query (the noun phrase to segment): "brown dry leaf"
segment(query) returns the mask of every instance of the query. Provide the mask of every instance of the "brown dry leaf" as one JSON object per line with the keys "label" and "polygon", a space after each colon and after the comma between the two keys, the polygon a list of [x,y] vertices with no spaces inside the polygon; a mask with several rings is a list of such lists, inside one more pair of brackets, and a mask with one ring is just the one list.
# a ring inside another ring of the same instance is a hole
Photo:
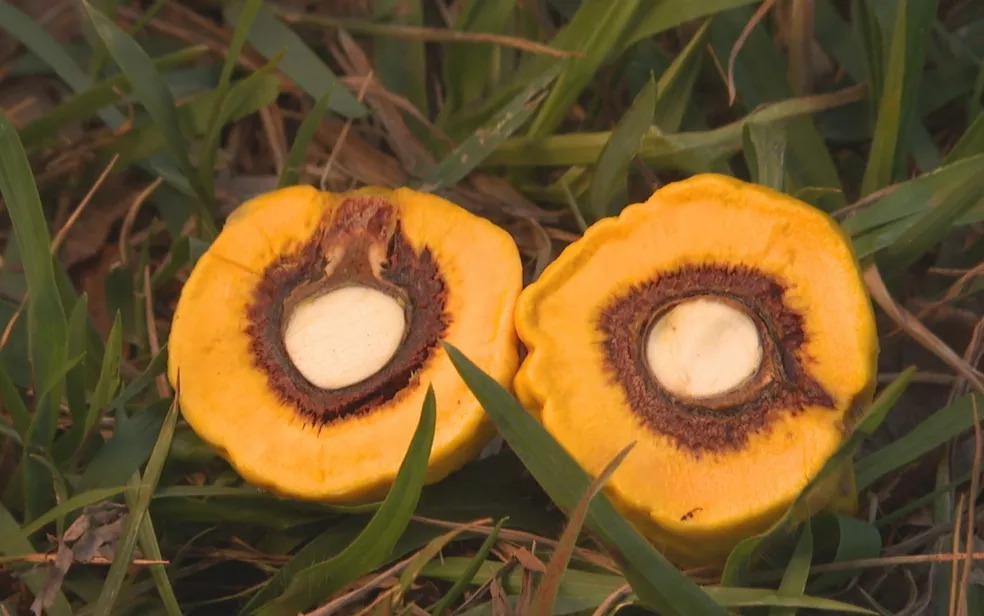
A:
{"label": "brown dry leaf", "polygon": [[[349,131],[343,147],[337,154],[330,178],[332,186],[344,184],[352,180],[363,184],[387,187],[396,187],[405,185],[409,177],[398,160],[380,151],[354,131]],[[344,126],[343,122],[327,119],[320,123],[315,134],[325,161],[333,145],[340,137]],[[316,167],[308,172],[316,177],[321,175],[321,167]]]}
{"label": "brown dry leaf", "polygon": [[505,591],[501,583],[498,578],[492,578],[490,585],[490,592],[492,600],[492,610],[493,616],[516,616],[509,602]]}
{"label": "brown dry leaf", "polygon": [[45,584],[40,593],[37,594],[30,608],[34,616],[39,616],[53,604],[56,595],[60,591],[65,577],[73,561],[73,551],[61,540],[58,545],[57,555],[50,568]]}
{"label": "brown dry leaf", "polygon": [[[401,163],[404,169],[412,173],[417,170],[434,163],[434,159],[407,126],[399,109],[393,100],[399,99],[402,107],[413,109],[412,103],[386,90],[378,80],[373,80],[366,92],[365,100],[376,112],[373,117],[378,118],[383,130],[383,135]],[[350,35],[340,29],[338,33],[339,49],[334,54],[336,58],[345,68],[348,74],[354,76],[364,76],[373,74],[373,66],[366,54]],[[416,117],[426,120],[417,109]]]}
{"label": "brown dry leaf", "polygon": [[522,546],[513,546],[502,544],[502,551],[506,556],[514,558],[522,567],[530,571],[541,573],[546,572],[546,565],[526,548]]}

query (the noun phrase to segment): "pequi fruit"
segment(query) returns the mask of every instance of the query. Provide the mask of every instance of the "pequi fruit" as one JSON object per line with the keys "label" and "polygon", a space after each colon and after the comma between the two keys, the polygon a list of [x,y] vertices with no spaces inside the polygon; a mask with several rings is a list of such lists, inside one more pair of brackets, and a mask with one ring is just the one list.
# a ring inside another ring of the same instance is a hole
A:
{"label": "pequi fruit", "polygon": [[[600,221],[566,249],[518,298],[516,328],[529,352],[513,382],[518,397],[589,474],[597,474],[629,441],[637,443],[606,486],[617,506],[672,559],[682,565],[720,565],[740,538],[763,531],[777,520],[845,438],[856,415],[873,395],[878,347],[872,308],[852,249],[834,221],[820,211],[781,193],[722,176],[707,174],[664,186],[645,203],[628,206],[619,217]],[[852,511],[856,506],[852,467],[848,464],[826,482],[808,507]]]}
{"label": "pequi fruit", "polygon": [[496,431],[457,374],[440,343],[445,340],[460,348],[500,383],[509,383],[518,365],[518,344],[512,322],[514,304],[523,283],[518,249],[508,232],[444,199],[404,188],[392,190],[369,187],[337,195],[298,185],[244,202],[229,218],[222,232],[196,265],[181,293],[173,321],[169,345],[169,379],[179,390],[182,413],[192,428],[252,483],[287,496],[345,503],[381,497],[392,483],[417,424],[428,385],[435,387],[437,421],[427,480],[438,481],[479,453]]}

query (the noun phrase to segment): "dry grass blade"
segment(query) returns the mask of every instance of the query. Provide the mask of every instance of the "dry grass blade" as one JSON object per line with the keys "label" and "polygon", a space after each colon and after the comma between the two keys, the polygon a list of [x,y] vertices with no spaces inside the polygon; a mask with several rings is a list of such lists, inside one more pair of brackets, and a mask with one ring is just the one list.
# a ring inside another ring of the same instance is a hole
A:
{"label": "dry grass blade", "polygon": [[737,94],[734,76],[734,67],[738,54],[746,41],[754,29],[762,20],[777,0],[765,0],[757,9],[745,26],[732,48],[729,55],[726,80],[729,99],[729,105],[734,104]]}
{"label": "dry grass blade", "polygon": [[538,587],[531,611],[532,614],[540,616],[551,616],[555,599],[578,537],[585,520],[591,502],[635,445],[634,441],[622,449],[593,481],[570,515],[569,521],[556,547]]}
{"label": "dry grass blade", "polygon": [[558,49],[530,40],[511,36],[480,32],[468,32],[438,28],[377,23],[335,18],[322,15],[315,15],[278,9],[277,14],[287,22],[302,25],[317,26],[323,28],[335,28],[351,32],[420,41],[467,43],[479,44],[488,43],[504,47],[509,47],[531,53],[563,58],[584,56],[579,52]]}
{"label": "dry grass blade", "polygon": [[949,346],[905,309],[895,302],[887,288],[876,265],[872,263],[865,268],[864,273],[865,281],[873,299],[900,328],[967,380],[980,392],[984,393],[984,382],[980,373],[971,366]]}

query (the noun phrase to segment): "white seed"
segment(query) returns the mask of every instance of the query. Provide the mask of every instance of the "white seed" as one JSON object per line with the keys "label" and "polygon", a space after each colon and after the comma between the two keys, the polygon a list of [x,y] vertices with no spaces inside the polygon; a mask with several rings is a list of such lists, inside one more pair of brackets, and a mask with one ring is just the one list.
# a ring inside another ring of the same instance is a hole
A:
{"label": "white seed", "polygon": [[687,399],[701,399],[726,393],[740,386],[757,371],[763,359],[763,349],[756,325],[746,313],[727,303],[709,298],[698,298],[680,303],[663,315],[651,328],[646,344],[646,356],[651,371],[658,382],[672,394]]}
{"label": "white seed", "polygon": [[405,311],[395,298],[374,288],[362,286],[346,286],[303,302],[291,312],[284,334],[285,347],[290,360],[305,379],[321,389],[339,389],[362,381],[381,370],[398,350],[406,327]]}

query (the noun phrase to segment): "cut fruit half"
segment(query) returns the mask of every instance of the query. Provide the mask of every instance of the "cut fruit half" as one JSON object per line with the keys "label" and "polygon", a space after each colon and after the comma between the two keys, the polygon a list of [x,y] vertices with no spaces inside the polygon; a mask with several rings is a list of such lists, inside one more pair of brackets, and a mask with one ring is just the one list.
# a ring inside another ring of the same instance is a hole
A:
{"label": "cut fruit half", "polygon": [[240,206],[194,269],[179,298],[169,343],[169,377],[179,390],[182,413],[193,429],[223,454],[246,480],[282,495],[341,503],[358,502],[381,497],[392,483],[416,427],[428,385],[434,386],[437,402],[437,423],[427,481],[437,481],[477,455],[495,434],[494,428],[457,374],[440,344],[444,340],[461,349],[499,382],[509,384],[519,362],[512,315],[523,277],[517,248],[508,232],[444,199],[405,188],[392,190],[370,187],[338,195],[298,186],[260,196]]}
{"label": "cut fruit half", "polygon": [[[570,246],[519,296],[516,325],[528,352],[514,383],[518,397],[587,471],[595,475],[629,442],[637,443],[606,487],[621,510],[670,557],[682,565],[720,565],[738,540],[766,529],[778,519],[844,440],[856,415],[873,395],[878,348],[873,311],[851,246],[835,222],[821,211],[779,192],[711,173],[661,187],[647,202],[628,206],[618,217],[601,220]],[[851,511],[856,505],[852,468],[846,467],[821,489],[809,506]]]}

